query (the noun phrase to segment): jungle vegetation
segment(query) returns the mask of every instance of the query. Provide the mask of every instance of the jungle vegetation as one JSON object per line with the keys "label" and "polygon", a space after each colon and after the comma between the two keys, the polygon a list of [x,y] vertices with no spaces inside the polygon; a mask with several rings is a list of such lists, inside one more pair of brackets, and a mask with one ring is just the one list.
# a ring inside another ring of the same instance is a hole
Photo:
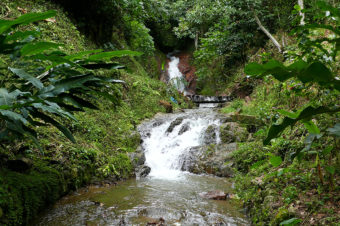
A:
{"label": "jungle vegetation", "polygon": [[192,56],[191,63],[196,69],[197,93],[205,95],[234,95],[236,99],[220,111],[227,114],[233,112],[254,115],[266,124],[257,130],[253,142],[242,143],[234,156],[238,173],[235,179],[238,198],[248,206],[252,223],[260,225],[339,225],[340,187],[340,124],[339,120],[340,88],[340,2],[336,0],[199,0],[85,0],[81,1],[55,0],[2,0],[0,6],[0,224],[17,225],[28,223],[44,206],[55,201],[70,190],[91,182],[95,176],[98,181],[113,177],[119,179],[131,176],[132,167],[127,154],[135,150],[139,143],[135,128],[141,121],[165,109],[157,103],[161,100],[169,100],[171,96],[182,101],[182,106],[174,104],[176,108],[189,106],[184,97],[158,80],[168,52],[176,50],[188,52]]}

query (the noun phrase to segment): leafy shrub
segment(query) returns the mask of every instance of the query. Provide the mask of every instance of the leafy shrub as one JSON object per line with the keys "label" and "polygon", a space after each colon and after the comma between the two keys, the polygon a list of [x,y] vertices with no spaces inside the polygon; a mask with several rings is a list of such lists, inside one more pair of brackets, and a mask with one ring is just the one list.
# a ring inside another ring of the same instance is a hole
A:
{"label": "leafy shrub", "polygon": [[96,76],[92,70],[103,68],[108,69],[118,69],[123,67],[113,62],[109,62],[111,58],[116,57],[140,55],[138,52],[122,51],[104,52],[100,50],[86,51],[70,55],[66,54],[60,50],[61,45],[56,43],[40,41],[35,41],[40,32],[35,31],[17,30],[18,26],[49,18],[55,15],[54,10],[43,13],[28,13],[14,20],[0,20],[0,54],[3,54],[5,59],[11,58],[12,62],[7,64],[9,60],[1,62],[1,76],[3,80],[0,90],[0,140],[12,141],[19,138],[30,137],[38,144],[35,127],[50,124],[56,127],[69,139],[74,142],[76,141],[69,130],[57,120],[58,117],[70,120],[77,120],[70,112],[81,111],[85,108],[97,108],[89,100],[95,95],[102,96],[117,104],[117,98],[108,91],[107,87],[115,83],[125,83],[122,81],[105,77]]}

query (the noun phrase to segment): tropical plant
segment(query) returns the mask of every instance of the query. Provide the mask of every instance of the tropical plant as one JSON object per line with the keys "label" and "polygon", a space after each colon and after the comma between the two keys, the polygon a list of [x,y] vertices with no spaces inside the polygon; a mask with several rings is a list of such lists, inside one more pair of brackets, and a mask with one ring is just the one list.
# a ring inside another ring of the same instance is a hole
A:
{"label": "tropical plant", "polygon": [[[299,150],[291,156],[294,158],[297,157],[301,159],[304,154],[316,154],[316,159],[315,161],[317,170],[321,183],[323,183],[323,178],[321,170],[321,161],[330,175],[330,185],[334,184],[332,179],[335,170],[331,163],[333,146],[323,147],[321,146],[314,151],[310,151],[316,141],[326,134],[336,137],[340,137],[339,122],[335,122],[333,128],[327,128],[323,131],[314,123],[317,115],[326,114],[335,114],[340,111],[339,101],[340,83],[336,61],[338,59],[340,47],[339,43],[340,33],[339,26],[340,14],[338,10],[327,4],[323,1],[316,3],[321,13],[315,16],[325,23],[313,23],[304,25],[297,28],[292,32],[299,37],[299,48],[298,53],[290,56],[294,62],[287,66],[279,61],[273,60],[263,64],[253,63],[246,65],[245,70],[245,74],[258,78],[262,78],[272,76],[281,83],[291,82],[300,84],[300,88],[295,91],[293,87],[290,95],[298,95],[302,91],[313,90],[318,93],[317,100],[310,100],[303,109],[291,109],[294,111],[280,109],[276,111],[285,117],[282,120],[279,124],[274,123],[269,129],[267,136],[263,142],[266,145],[270,144],[271,140],[280,136],[287,127],[293,127],[299,122],[303,124],[309,133],[305,141],[306,146],[303,150]],[[322,34],[328,34],[321,38],[315,35],[320,29],[328,31]],[[271,159],[277,160],[275,166],[280,165],[282,161],[280,157],[273,156]],[[334,96],[335,101],[326,101],[328,96]],[[326,156],[329,156],[329,161],[325,163]]]}
{"label": "tropical plant", "polygon": [[38,41],[39,32],[19,29],[19,25],[25,25],[55,16],[55,10],[42,13],[27,13],[14,20],[0,20],[0,75],[1,79],[0,98],[0,141],[12,141],[16,139],[24,139],[28,137],[38,144],[36,128],[40,126],[52,125],[59,129],[70,141],[75,142],[72,132],[57,119],[68,120],[76,120],[72,112],[81,111],[85,108],[97,109],[92,100],[98,95],[108,99],[117,104],[119,100],[110,90],[110,85],[125,82],[112,78],[95,75],[94,69],[122,69],[121,65],[110,60],[116,57],[131,56],[138,56],[142,53],[125,50],[108,52],[101,50],[85,51],[69,55],[61,50],[62,45],[50,42]]}

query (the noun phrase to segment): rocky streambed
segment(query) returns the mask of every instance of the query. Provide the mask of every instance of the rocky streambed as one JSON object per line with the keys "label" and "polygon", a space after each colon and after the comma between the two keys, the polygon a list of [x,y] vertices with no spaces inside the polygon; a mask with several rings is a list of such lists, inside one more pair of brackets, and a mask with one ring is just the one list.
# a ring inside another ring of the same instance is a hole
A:
{"label": "rocky streambed", "polygon": [[252,133],[257,130],[255,120],[249,117],[233,115],[222,115],[212,109],[195,109],[171,114],[159,114],[139,126],[139,131],[141,135],[141,146],[135,153],[131,153],[130,157],[136,170],[136,178],[107,187],[93,187],[66,197],[44,213],[35,223],[35,225],[249,225],[242,208],[237,200],[229,198],[232,191],[232,184],[228,178],[233,176],[231,153],[237,149],[237,142],[252,140]]}

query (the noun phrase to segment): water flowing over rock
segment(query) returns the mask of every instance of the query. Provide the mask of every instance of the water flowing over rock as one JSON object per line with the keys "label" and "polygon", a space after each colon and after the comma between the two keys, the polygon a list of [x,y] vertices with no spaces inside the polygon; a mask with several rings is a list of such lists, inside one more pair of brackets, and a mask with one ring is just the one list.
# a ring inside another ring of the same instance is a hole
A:
{"label": "water flowing over rock", "polygon": [[166,133],[171,133],[174,129],[175,127],[179,125],[183,122],[184,118],[180,117],[179,118],[175,118],[177,119],[172,122],[171,123],[167,130],[166,129]]}
{"label": "water flowing over rock", "polygon": [[219,136],[218,129],[220,125],[220,120],[217,113],[210,109],[199,109],[195,110],[186,110],[177,114],[167,115],[158,115],[153,120],[143,123],[139,128],[143,140],[142,147],[145,152],[146,160],[145,164],[151,167],[151,176],[157,176],[162,177],[169,176],[169,177],[181,174],[181,170],[183,169],[183,159],[189,158],[189,156],[197,156],[192,154],[193,151],[189,148],[198,147],[204,144],[203,140],[207,140],[204,143],[215,144],[219,142]]}
{"label": "water flowing over rock", "polygon": [[181,135],[186,132],[190,130],[190,126],[189,123],[187,123],[183,125],[182,126],[178,134],[179,135]]}
{"label": "water flowing over rock", "polygon": [[227,194],[222,191],[221,191],[217,190],[219,191],[215,191],[203,192],[199,194],[199,195],[204,198],[216,200],[226,200],[227,196]]}
{"label": "water flowing over rock", "polygon": [[183,93],[184,93],[185,89],[184,78],[183,74],[181,72],[178,67],[180,60],[178,57],[172,56],[171,55],[170,59],[168,71],[169,79],[169,83],[173,85],[176,89]]}

